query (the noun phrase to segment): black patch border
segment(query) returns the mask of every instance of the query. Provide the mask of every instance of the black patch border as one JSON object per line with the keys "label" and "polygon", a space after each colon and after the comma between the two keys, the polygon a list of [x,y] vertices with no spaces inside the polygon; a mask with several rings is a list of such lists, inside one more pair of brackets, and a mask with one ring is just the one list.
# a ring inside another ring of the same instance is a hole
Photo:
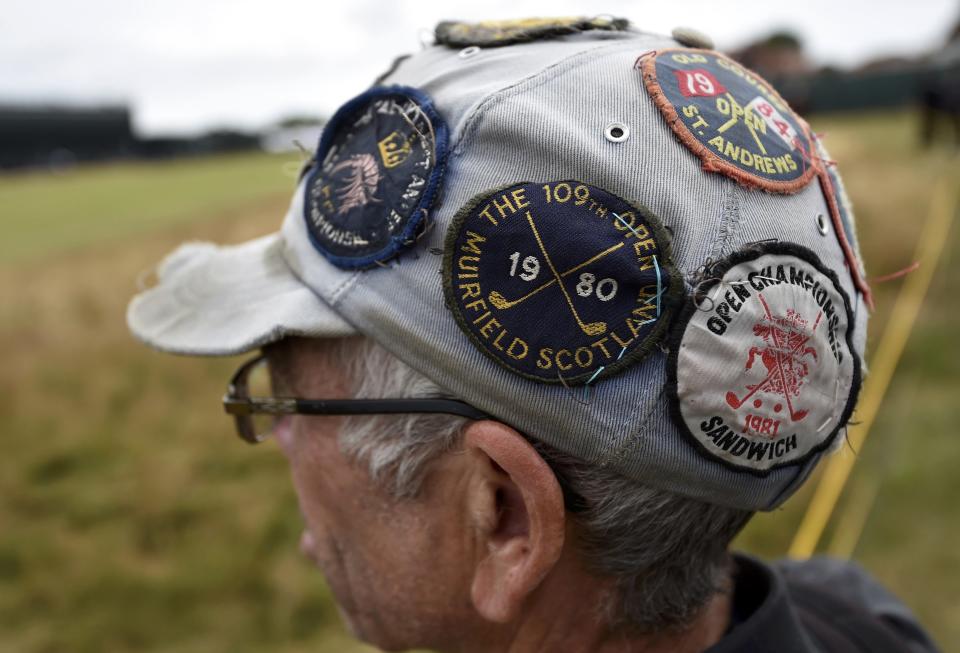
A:
{"label": "black patch border", "polygon": [[[336,267],[346,270],[363,270],[381,266],[385,262],[398,256],[416,242],[417,234],[426,228],[427,218],[442,188],[448,155],[449,130],[445,120],[438,112],[431,98],[423,91],[413,87],[398,85],[372,87],[347,102],[338,109],[325,126],[314,155],[301,174],[301,178],[306,178],[304,189],[303,216],[308,237],[315,250]],[[385,247],[374,253],[354,257],[334,254],[328,251],[325,244],[319,241],[315,235],[310,217],[309,191],[312,183],[321,168],[321,164],[341,124],[374,100],[393,95],[405,96],[415,102],[430,121],[434,135],[434,161],[428,177],[427,184],[416,207],[412,210],[401,233],[394,235]]]}
{"label": "black patch border", "polygon": [[[702,455],[737,472],[747,473],[759,477],[766,477],[775,470],[787,467],[800,467],[816,455],[832,446],[839,432],[846,427],[857,403],[862,384],[862,363],[853,343],[855,321],[849,297],[842,287],[836,273],[824,265],[813,250],[791,242],[776,241],[748,245],[706,269],[705,276],[710,280],[697,287],[697,295],[692,295],[675,319],[668,341],[669,352],[667,362],[667,391],[670,415],[677,427]],[[741,466],[721,457],[704,445],[696,435],[691,432],[682,414],[678,392],[677,368],[680,346],[691,319],[698,310],[698,303],[711,289],[721,282],[724,274],[731,268],[741,263],[751,261],[768,254],[794,256],[808,263],[831,280],[843,301],[848,323],[845,339],[853,364],[850,392],[846,403],[835,428],[821,443],[800,457],[786,462],[777,463],[765,469]]]}
{"label": "black patch border", "polygon": [[597,370],[569,377],[544,378],[515,369],[492,353],[468,326],[458,306],[453,281],[453,269],[455,253],[455,244],[465,221],[478,206],[491,197],[508,189],[527,184],[538,185],[566,182],[584,184],[604,191],[623,201],[645,219],[660,247],[665,259],[657,263],[667,274],[671,282],[661,299],[661,314],[643,343],[623,356],[623,358],[605,367],[600,380],[616,375],[645,358],[667,338],[672,322],[676,319],[677,309],[683,301],[685,294],[683,279],[673,262],[672,245],[672,236],[659,218],[643,204],[628,200],[598,185],[583,180],[562,179],[546,181],[517,181],[477,193],[458,210],[451,221],[445,237],[442,267],[442,280],[445,303],[461,330],[467,335],[474,346],[487,357],[511,373],[540,383],[579,386],[587,383]]}

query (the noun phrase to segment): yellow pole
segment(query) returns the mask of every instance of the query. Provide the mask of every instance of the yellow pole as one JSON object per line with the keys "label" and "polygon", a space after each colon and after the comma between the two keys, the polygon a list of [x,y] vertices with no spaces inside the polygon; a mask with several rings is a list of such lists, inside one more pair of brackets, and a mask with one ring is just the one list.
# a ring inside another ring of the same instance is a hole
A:
{"label": "yellow pole", "polygon": [[848,427],[847,435],[851,447],[845,446],[828,460],[815,492],[788,552],[789,557],[806,559],[814,552],[856,459],[854,451],[860,451],[874,420],[920,309],[943,250],[957,208],[955,181],[951,175],[940,180],[935,192],[929,215],[918,243],[915,257],[921,266],[905,278],[903,286],[897,297],[890,319],[872,361],[870,372],[866,379],[855,417],[861,421]]}
{"label": "yellow pole", "polygon": [[[879,479],[873,474],[852,484],[846,500],[845,510],[839,513],[836,527],[827,548],[827,554],[833,557],[844,559],[851,558],[855,550],[879,490]],[[861,469],[860,473],[861,477],[866,470]]]}

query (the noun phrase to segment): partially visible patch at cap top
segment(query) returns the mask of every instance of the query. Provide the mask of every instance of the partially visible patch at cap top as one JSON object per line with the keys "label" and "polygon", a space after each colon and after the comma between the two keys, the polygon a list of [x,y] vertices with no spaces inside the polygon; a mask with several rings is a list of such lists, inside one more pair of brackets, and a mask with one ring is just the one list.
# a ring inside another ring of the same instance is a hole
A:
{"label": "partially visible patch at cap top", "polygon": [[840,180],[833,167],[828,165],[827,171],[830,181],[830,189],[824,192],[832,191],[834,199],[837,205],[838,220],[844,236],[854,255],[854,265],[861,275],[865,274],[859,251],[859,246],[850,203]]}
{"label": "partially visible patch at cap top", "polygon": [[442,181],[448,136],[447,126],[424,93],[410,87],[391,86],[373,88],[342,106],[326,126],[312,167],[307,173],[304,214],[312,244],[332,263],[346,270],[367,268],[392,258],[414,243]]}
{"label": "partially visible patch at cap top", "polygon": [[849,200],[834,164],[827,160],[826,153],[818,139],[817,144],[819,158],[825,162],[819,174],[821,188],[831,216],[836,238],[844,254],[851,277],[856,288],[863,295],[868,307],[873,307],[872,292],[866,279],[866,275],[859,248],[852,208]]}
{"label": "partially visible patch at cap top", "polygon": [[668,371],[673,416],[679,427],[704,454],[734,468],[761,475],[781,466],[801,463],[830,446],[851,415],[860,388],[860,362],[852,343],[854,321],[850,304],[835,274],[824,266],[811,250],[785,242],[749,247],[710,268],[693,301],[685,307],[674,328]]}
{"label": "partially visible patch at cap top", "polygon": [[457,48],[470,46],[493,47],[552,38],[577,32],[592,30],[623,31],[628,30],[629,20],[603,16],[591,17],[534,18],[493,21],[469,22],[448,21],[440,22],[435,29],[435,40],[437,44]]}
{"label": "partially visible patch at cap top", "polygon": [[765,80],[727,57],[712,51],[695,49],[667,49],[642,57],[640,64],[646,88],[675,134],[702,161],[705,170],[726,174],[745,185],[773,192],[792,193],[807,185],[816,173],[811,141],[806,125]]}
{"label": "partially visible patch at cap top", "polygon": [[457,212],[445,242],[444,279],[447,302],[460,326],[479,349],[500,364],[524,377],[544,382],[575,384],[595,383],[641,359],[660,340],[682,286],[672,266],[667,235],[657,219],[646,210],[597,187],[573,180],[542,183],[524,182],[482,193]]}

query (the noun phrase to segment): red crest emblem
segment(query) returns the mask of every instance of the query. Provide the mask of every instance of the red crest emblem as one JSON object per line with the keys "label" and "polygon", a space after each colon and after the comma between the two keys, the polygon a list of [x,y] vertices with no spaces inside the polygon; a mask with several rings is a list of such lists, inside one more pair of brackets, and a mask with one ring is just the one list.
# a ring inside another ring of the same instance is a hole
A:
{"label": "red crest emblem", "polygon": [[[818,355],[815,347],[807,346],[820,324],[823,313],[819,311],[812,327],[807,330],[808,320],[793,309],[788,309],[784,316],[774,316],[762,295],[757,297],[765,310],[761,320],[754,324],[752,331],[763,343],[749,348],[745,370],[751,370],[758,356],[768,373],[759,383],[747,385],[743,395],[739,396],[733,391],[728,391],[725,398],[728,405],[736,411],[753,397],[752,407],[759,409],[763,406],[762,395],[777,401],[772,407],[773,413],[780,413],[785,406],[790,422],[799,422],[807,416],[807,410],[794,404],[810,371],[810,365],[818,363]],[[743,431],[774,437],[779,430],[780,420],[750,414],[746,416]]]}

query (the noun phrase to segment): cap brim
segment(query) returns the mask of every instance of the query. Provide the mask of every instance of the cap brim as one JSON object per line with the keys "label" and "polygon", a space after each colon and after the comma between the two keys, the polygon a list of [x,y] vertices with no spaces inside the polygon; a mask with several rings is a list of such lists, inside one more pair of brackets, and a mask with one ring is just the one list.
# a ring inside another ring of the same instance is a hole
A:
{"label": "cap brim", "polygon": [[234,246],[218,246],[211,243],[185,243],[165,259],[157,268],[158,284],[133,298],[127,310],[127,322],[134,335],[147,344],[160,350],[179,354],[222,356],[242,353],[291,335],[318,337],[342,337],[356,333],[355,329],[295,276],[283,257],[283,241],[278,233]]}

